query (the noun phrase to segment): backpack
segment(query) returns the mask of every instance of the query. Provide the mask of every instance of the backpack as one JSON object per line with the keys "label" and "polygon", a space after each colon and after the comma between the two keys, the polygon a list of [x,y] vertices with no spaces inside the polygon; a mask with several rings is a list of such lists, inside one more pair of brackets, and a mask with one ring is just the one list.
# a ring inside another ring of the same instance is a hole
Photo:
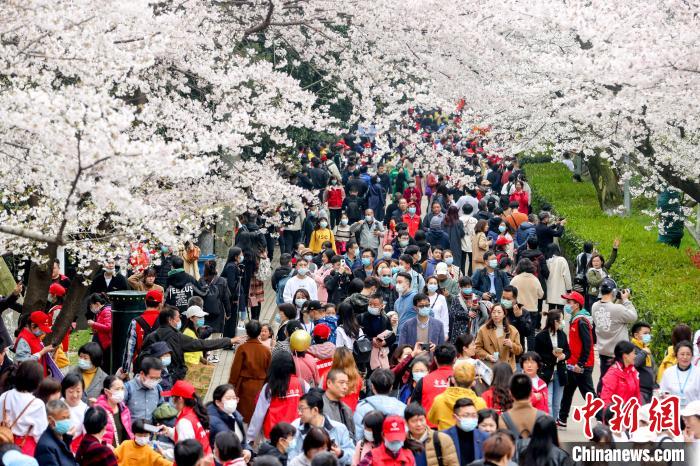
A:
{"label": "backpack", "polygon": [[356,197],[347,197],[347,206],[346,213],[349,219],[356,220],[362,218],[362,211],[360,203],[360,199]]}
{"label": "backpack", "polygon": [[290,274],[282,278],[277,282],[276,303],[277,305],[284,303],[283,295],[285,286],[288,280],[292,277],[293,271]]}
{"label": "backpack", "polygon": [[[6,400],[3,401],[3,420],[0,424],[0,442],[7,444],[11,444],[15,442],[14,433],[13,435],[12,429],[24,414],[35,399],[34,397],[22,410],[18,415],[13,422],[9,422],[7,411],[5,407]],[[17,445],[22,448],[27,438],[30,434],[33,428],[32,424],[23,438],[21,444]]]}
{"label": "backpack", "polygon": [[372,349],[372,343],[365,335],[361,335],[354,341],[353,346],[353,356],[355,360],[358,367],[365,366],[369,363]]}
{"label": "backpack", "polygon": [[[529,443],[531,432],[528,431],[528,437],[523,438],[522,433],[528,430],[519,431],[513,420],[508,412],[504,412],[501,416],[501,419],[505,422],[507,428],[516,438],[516,450],[515,455],[512,460],[517,463],[518,459],[517,458],[519,454],[523,452]],[[546,416],[546,413],[537,409],[536,414],[535,422],[542,417]]]}
{"label": "backpack", "polygon": [[134,319],[136,323],[136,328],[137,340],[136,349],[134,357],[136,357],[142,349],[143,343],[148,335],[159,327],[159,321],[157,318],[154,322],[153,326],[150,326],[143,316],[139,316]]}

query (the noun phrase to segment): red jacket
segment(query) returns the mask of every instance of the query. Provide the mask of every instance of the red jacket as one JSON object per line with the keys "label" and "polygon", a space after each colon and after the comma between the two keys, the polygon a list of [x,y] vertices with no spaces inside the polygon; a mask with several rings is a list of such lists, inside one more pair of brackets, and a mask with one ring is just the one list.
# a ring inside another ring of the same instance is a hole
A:
{"label": "red jacket", "polygon": [[518,211],[525,214],[528,214],[528,204],[529,198],[527,192],[523,191],[517,192],[517,191],[510,195],[509,201],[517,201],[519,205]]}
{"label": "red jacket", "polygon": [[263,422],[263,432],[266,439],[270,439],[270,431],[274,425],[280,422],[285,422],[290,423],[298,417],[298,403],[303,391],[301,382],[294,374],[290,378],[287,392],[284,398],[279,398],[273,397],[271,401]]}
{"label": "red jacket", "polygon": [[384,445],[378,446],[380,447],[375,448],[370,451],[371,456],[371,462],[365,464],[388,466],[415,466],[415,459],[413,453],[409,450],[405,448],[401,448],[398,453],[397,457],[395,457],[388,451]]}
{"label": "red jacket", "polygon": [[[585,358],[585,362],[583,363],[583,367],[588,368],[593,368],[595,356],[594,358],[593,330],[592,325],[589,319],[591,317],[585,315],[577,314],[572,320],[569,331],[569,343],[571,354],[566,364],[575,365]],[[587,358],[582,353],[585,348],[588,354]],[[585,335],[580,333],[585,330]]]}
{"label": "red jacket", "polygon": [[95,322],[92,328],[97,337],[101,347],[104,350],[111,347],[112,331],[112,326],[111,307],[108,305],[102,308],[96,315]]}
{"label": "red jacket", "polygon": [[420,216],[416,213],[412,218],[410,214],[407,213],[402,216],[402,222],[406,223],[408,227],[408,231],[411,238],[415,236],[416,231],[420,228],[421,221]]}
{"label": "red jacket", "polygon": [[328,187],[327,192],[327,200],[329,209],[340,209],[342,206],[344,194],[343,188],[339,187]]}
{"label": "red jacket", "polygon": [[[138,320],[136,320],[135,325],[136,335],[137,339],[134,354],[134,361],[141,350],[144,337],[144,330],[140,325]],[[147,309],[140,315],[152,329],[159,315],[159,309]]]}
{"label": "red jacket", "polygon": [[532,379],[532,390],[530,400],[533,407],[545,413],[549,414],[548,391],[548,385],[543,380],[539,378]]}
{"label": "red jacket", "polygon": [[[439,394],[443,393],[450,384],[449,380],[453,375],[453,367],[449,365],[439,367],[435,370],[427,374],[422,380],[422,386],[421,403],[427,414],[429,412],[434,400]],[[429,421],[427,425],[432,425]]]}
{"label": "red jacket", "polygon": [[612,404],[612,398],[615,394],[621,397],[624,403],[633,398],[637,399],[641,402],[640,392],[639,375],[633,364],[625,367],[619,362],[615,362],[608,370],[603,378],[600,398],[608,405]]}

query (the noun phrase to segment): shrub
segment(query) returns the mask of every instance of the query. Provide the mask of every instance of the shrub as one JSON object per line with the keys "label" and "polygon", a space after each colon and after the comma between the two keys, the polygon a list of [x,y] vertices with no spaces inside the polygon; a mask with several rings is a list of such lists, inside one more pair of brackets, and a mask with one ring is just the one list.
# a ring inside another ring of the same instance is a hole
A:
{"label": "shrub", "polygon": [[633,301],[641,319],[649,322],[654,326],[652,345],[657,363],[669,344],[671,330],[677,323],[685,323],[695,330],[700,328],[700,311],[698,295],[700,290],[700,270],[694,266],[685,251],[692,246],[689,233],[685,235],[679,250],[657,242],[657,230],[648,231],[645,227],[651,223],[649,217],[637,214],[626,217],[608,216],[600,210],[594,188],[590,183],[574,183],[568,169],[561,163],[540,164],[526,164],[525,169],[533,191],[532,206],[536,208],[545,203],[552,205],[556,215],[567,218],[566,231],[560,242],[565,255],[573,261],[576,255],[581,252],[585,241],[592,241],[604,256],[609,258],[614,238],[620,238],[621,242],[617,260],[610,271],[618,286],[631,289]]}

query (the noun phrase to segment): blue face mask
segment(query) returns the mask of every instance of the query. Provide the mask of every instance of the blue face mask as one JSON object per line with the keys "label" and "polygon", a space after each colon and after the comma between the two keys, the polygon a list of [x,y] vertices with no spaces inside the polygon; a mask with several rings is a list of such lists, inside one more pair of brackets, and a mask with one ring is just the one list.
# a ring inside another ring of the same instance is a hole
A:
{"label": "blue face mask", "polygon": [[180,321],[179,320],[175,326],[176,330],[180,330],[182,326],[182,322]]}
{"label": "blue face mask", "polygon": [[348,219],[341,219],[341,224],[344,226],[348,224]]}
{"label": "blue face mask", "polygon": [[32,332],[35,336],[39,337],[45,333],[39,329],[37,329]]}
{"label": "blue face mask", "polygon": [[88,360],[80,358],[78,361],[78,367],[82,370],[89,370],[93,368],[93,366],[90,360]]}
{"label": "blue face mask", "polygon": [[432,309],[429,307],[423,307],[418,310],[418,314],[423,317],[430,316]]}
{"label": "blue face mask", "polygon": [[416,213],[416,208],[414,207],[409,207],[408,210],[409,214],[413,215],[414,214]]}
{"label": "blue face mask", "polygon": [[564,312],[568,314],[572,314],[573,310],[571,305],[570,304],[566,304],[565,306],[564,304]]}
{"label": "blue face mask", "polygon": [[386,285],[390,285],[392,282],[392,277],[390,276],[382,276],[380,279],[382,284]]}
{"label": "blue face mask", "polygon": [[391,251],[383,251],[382,256],[386,259],[390,259],[392,256],[393,255]]}
{"label": "blue face mask", "polygon": [[506,227],[504,225],[500,225],[498,228],[499,232],[504,233],[506,231]]}
{"label": "blue face mask", "polygon": [[407,241],[400,240],[399,242],[399,246],[401,247],[405,247],[408,246],[409,242],[409,241],[405,240]]}
{"label": "blue face mask", "polygon": [[320,227],[323,228],[327,228],[328,224],[326,221],[322,221],[321,223],[320,221]]}
{"label": "blue face mask", "polygon": [[281,322],[281,318],[279,313],[276,313],[275,318],[274,318],[276,323],[280,323]]}
{"label": "blue face mask", "polygon": [[462,288],[462,290],[461,290],[463,294],[468,295],[472,293],[473,291],[473,289],[471,288]]}
{"label": "blue face mask", "polygon": [[392,272],[392,274],[397,274],[400,270],[401,269],[397,266],[395,266],[391,268]]}
{"label": "blue face mask", "polygon": [[391,451],[395,453],[399,451],[403,446],[404,442],[400,441],[388,442],[390,441],[385,441],[384,443],[386,448]]}
{"label": "blue face mask", "polygon": [[164,367],[168,367],[171,363],[171,358],[172,357],[169,356],[161,358],[161,361]]}
{"label": "blue face mask", "polygon": [[64,435],[65,434],[72,428],[73,424],[71,419],[69,418],[70,419],[58,420],[60,421],[55,421],[55,426],[54,430],[60,435]]}
{"label": "blue face mask", "polygon": [[647,345],[651,342],[652,338],[652,335],[650,334],[645,334],[643,335],[642,336],[642,342],[646,345]]}
{"label": "blue face mask", "polygon": [[461,430],[465,432],[470,432],[476,429],[476,428],[478,424],[478,419],[474,418],[461,418],[458,425]]}
{"label": "blue face mask", "polygon": [[205,325],[205,319],[203,318],[199,318],[195,323],[197,327],[201,327]]}
{"label": "blue face mask", "polygon": [[380,308],[368,307],[368,312],[372,315],[378,316],[380,314],[381,310]]}
{"label": "blue face mask", "polygon": [[419,382],[426,374],[427,376],[427,372],[422,371],[412,372],[412,377],[415,382]]}
{"label": "blue face mask", "polygon": [[371,263],[371,259],[369,258],[362,258],[362,262],[363,266],[369,266]]}
{"label": "blue face mask", "polygon": [[373,220],[373,216],[366,215],[365,217],[365,221],[368,222],[372,222]]}
{"label": "blue face mask", "polygon": [[428,291],[432,293],[436,292],[438,289],[438,285],[434,284],[428,284],[427,287]]}
{"label": "blue face mask", "polygon": [[454,258],[452,257],[447,257],[449,258],[445,258],[444,261],[447,265],[452,265],[454,261]]}

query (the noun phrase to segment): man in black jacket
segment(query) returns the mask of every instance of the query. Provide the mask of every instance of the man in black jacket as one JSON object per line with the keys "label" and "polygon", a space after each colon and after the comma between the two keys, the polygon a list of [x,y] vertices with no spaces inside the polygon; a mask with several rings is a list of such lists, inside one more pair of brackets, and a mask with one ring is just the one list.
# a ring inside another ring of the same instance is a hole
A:
{"label": "man in black jacket", "polygon": [[171,363],[168,367],[168,371],[172,376],[172,382],[184,379],[187,372],[184,357],[185,352],[207,351],[228,348],[242,340],[234,338],[225,338],[201,340],[189,337],[179,331],[182,325],[180,314],[177,307],[170,306],[166,306],[160,313],[158,318],[159,328],[148,335],[144,341],[142,352],[152,344],[160,341],[166,343],[172,351],[171,356]]}
{"label": "man in black jacket", "polygon": [[539,244],[540,251],[547,251],[549,247],[553,242],[555,237],[559,237],[563,236],[566,219],[562,219],[550,225],[550,218],[551,216],[549,212],[544,211],[539,214],[539,223],[536,225],[535,230]]}
{"label": "man in black jacket", "polygon": [[167,287],[165,291],[165,303],[171,306],[177,307],[181,314],[185,312],[188,306],[188,301],[191,297],[196,295],[204,298],[207,293],[206,289],[201,289],[195,278],[185,272],[183,268],[185,263],[181,257],[174,256],[172,260],[173,269],[169,272],[167,282]]}
{"label": "man in black jacket", "polygon": [[[521,252],[517,258],[518,263],[522,259],[526,258],[531,260],[535,266],[535,271],[534,275],[538,278],[544,292],[545,297],[547,294],[547,286],[546,282],[549,275],[549,270],[546,262],[546,258],[539,247],[539,242],[538,237],[533,235],[528,238],[526,243],[527,245],[525,250]],[[541,317],[542,307],[544,299],[539,299],[538,302],[537,316],[532,316],[535,320],[535,322],[539,323]]]}
{"label": "man in black jacket", "polygon": [[116,272],[114,259],[110,258],[106,260],[102,273],[99,273],[93,280],[88,289],[88,295],[95,293],[107,293],[115,291],[128,290],[129,288],[127,280],[122,274]]}

